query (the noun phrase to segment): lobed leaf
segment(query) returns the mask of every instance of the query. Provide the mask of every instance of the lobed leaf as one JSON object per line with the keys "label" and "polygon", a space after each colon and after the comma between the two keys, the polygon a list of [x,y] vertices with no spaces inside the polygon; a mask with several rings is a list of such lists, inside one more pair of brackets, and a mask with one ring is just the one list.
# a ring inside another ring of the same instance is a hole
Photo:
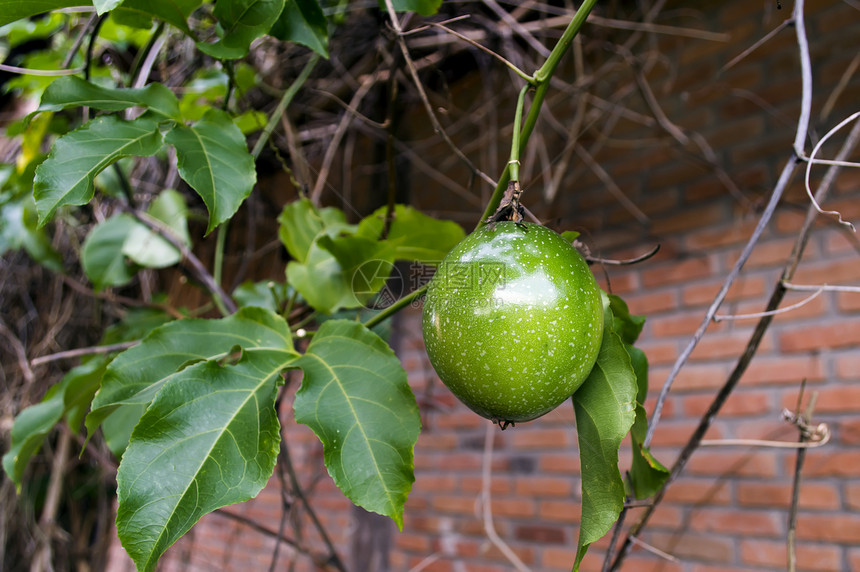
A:
{"label": "lobed leaf", "polygon": [[248,151],[245,138],[227,114],[217,109],[209,109],[202,120],[189,127],[178,123],[166,136],[166,141],[176,148],[178,169],[181,177],[201,196],[209,211],[208,233],[233,215],[252,190],[256,182],[256,173],[254,159]]}
{"label": "lobed leaf", "polygon": [[246,354],[263,349],[278,349],[286,354],[294,355],[289,329],[285,321],[278,314],[256,307],[241,308],[237,313],[219,320],[189,319],[172,322],[155,329],[137,345],[120,354],[108,367],[98,392],[92,402],[92,409],[86,419],[86,426],[90,436],[117,408],[128,406],[146,406],[167,381],[185,366],[201,361],[223,358],[236,346],[243,348]]}
{"label": "lobed leaf", "polygon": [[582,515],[574,571],[578,568],[590,544],[601,538],[610,529],[622,510],[625,498],[624,484],[618,466],[618,455],[621,442],[634,423],[637,391],[636,377],[628,354],[620,337],[614,330],[611,310],[607,308],[602,345],[595,365],[590,375],[573,397],[581,462],[582,494]]}
{"label": "lobed leaf", "polygon": [[78,6],[90,6],[93,4],[85,0],[0,0],[0,26],[3,26],[14,21],[59,9]]}
{"label": "lobed leaf", "polygon": [[89,106],[95,109],[110,111],[118,111],[137,106],[144,107],[159,115],[172,119],[180,119],[179,105],[178,100],[170,89],[159,83],[153,83],[143,88],[138,89],[110,88],[97,85],[75,76],[64,76],[52,82],[43,93],[38,111],[57,111],[71,107]]}
{"label": "lobed leaf", "polygon": [[215,43],[197,42],[198,49],[211,56],[220,59],[238,59],[247,55],[250,44],[256,39],[269,32],[281,13],[284,9],[285,0],[220,0],[215,4],[214,15],[218,20],[219,26],[222,31],[221,38]]}
{"label": "lobed leaf", "polygon": [[302,198],[285,205],[278,219],[279,225],[279,238],[293,259],[301,263],[305,262],[315,238],[324,230],[328,229],[333,232],[343,229],[350,229],[354,228],[347,225],[344,213],[338,209],[331,207],[316,209],[308,198]]}
{"label": "lobed leaf", "polygon": [[283,10],[269,32],[274,37],[283,41],[290,41],[302,44],[323,57],[328,58],[328,28],[325,15],[317,0],[286,0]]}
{"label": "lobed leaf", "polygon": [[118,537],[140,571],[153,571],[161,554],[206,514],[227,505],[248,500],[260,492],[273,472],[280,441],[280,427],[274,405],[281,372],[295,356],[278,348],[268,348],[244,354],[237,364],[222,366],[212,359],[186,368],[164,384],[134,429],[117,474],[118,508],[116,522]]}
{"label": "lobed leaf", "polygon": [[138,224],[133,217],[127,214],[118,214],[98,224],[90,231],[83,244],[81,252],[81,262],[85,273],[98,291],[107,287],[124,285],[132,280],[138,268],[127,261],[122,250],[133,228]]}
{"label": "lobed leaf", "polygon": [[39,217],[39,225],[43,226],[59,207],[66,205],[84,205],[93,198],[95,176],[111,164],[125,156],[152,156],[162,148],[162,138],[157,121],[145,115],[131,121],[125,121],[113,116],[101,116],[89,122],[80,128],[57,139],[48,157],[36,170],[33,190]]}
{"label": "lobed leaf", "polygon": [[[135,221],[121,247],[121,253],[140,266],[151,268],[163,268],[178,263],[182,257],[181,252],[167,240],[144,225]],[[187,220],[188,211],[184,199],[180,193],[174,190],[166,189],[152,202],[147,210],[148,214],[160,221],[168,228],[186,245],[190,245],[191,241],[188,229]]]}
{"label": "lobed leaf", "polygon": [[[432,218],[409,206],[397,204],[395,208],[393,217],[385,239],[394,248],[394,259],[416,261],[433,264],[440,262],[451,249],[465,237],[462,227],[452,221],[445,221]],[[359,236],[376,239],[381,237],[388,207],[382,207],[361,221],[357,232]]]}
{"label": "lobed leaf", "polygon": [[409,387],[406,373],[395,355],[385,342],[359,323],[345,320],[330,320],[323,323],[305,353],[296,363],[304,372],[302,384],[295,397],[294,406],[296,420],[309,426],[323,443],[325,464],[335,483],[354,503],[368,510],[389,516],[402,528],[403,507],[413,483],[413,450],[421,426],[416,400]]}

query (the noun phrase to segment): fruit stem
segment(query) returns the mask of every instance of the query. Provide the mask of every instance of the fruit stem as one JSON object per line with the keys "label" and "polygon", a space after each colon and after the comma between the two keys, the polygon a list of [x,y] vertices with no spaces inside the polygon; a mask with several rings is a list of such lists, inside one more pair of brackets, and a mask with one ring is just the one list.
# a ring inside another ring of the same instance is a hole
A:
{"label": "fruit stem", "polygon": [[[535,72],[534,77],[535,94],[521,132],[515,129],[515,137],[519,136],[519,141],[516,147],[516,157],[520,155],[528,141],[536,123],[552,77],[562,57],[585,22],[597,0],[585,0],[568,25],[563,34],[542,66]],[[498,208],[512,175],[510,162],[505,168],[498,181],[494,192],[476,228],[482,227]],[[512,149],[512,160],[514,153]]]}
{"label": "fruit stem", "polygon": [[385,308],[375,315],[362,324],[369,329],[373,327],[399,311],[425,293],[429,285],[429,281],[409,294],[399,299],[391,305]]}
{"label": "fruit stem", "polygon": [[531,88],[531,84],[525,84],[519,93],[514,120],[510,158],[508,164],[511,181],[519,181],[519,169],[520,163],[519,159],[520,153],[520,141],[521,121],[524,105],[525,94]]}

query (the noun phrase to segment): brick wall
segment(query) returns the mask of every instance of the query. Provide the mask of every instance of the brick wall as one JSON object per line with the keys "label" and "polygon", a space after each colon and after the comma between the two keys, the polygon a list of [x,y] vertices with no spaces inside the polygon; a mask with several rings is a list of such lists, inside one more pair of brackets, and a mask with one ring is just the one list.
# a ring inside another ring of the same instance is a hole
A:
{"label": "brick wall", "polygon": [[[644,224],[615,200],[590,170],[573,166],[554,203],[541,200],[537,169],[523,178],[534,180],[526,202],[554,228],[580,230],[593,251],[605,257],[629,257],[660,243],[660,254],[639,266],[594,268],[602,284],[627,300],[633,312],[649,315],[640,343],[651,361],[651,395],[658,390],[743,247],[791,149],[801,92],[793,28],[788,28],[725,73],[718,70],[791,14],[790,0],[779,13],[770,0],[720,2],[669,2],[659,23],[727,33],[730,41],[720,42],[668,35],[656,40],[664,59],[648,71],[647,79],[668,117],[682,129],[699,132],[744,197],[733,197],[694,142],[682,146],[658,126],[622,117],[595,159],[649,219]],[[817,395],[814,421],[828,423],[833,441],[806,454],[797,528],[797,553],[799,570],[834,571],[860,570],[860,308],[860,295],[826,292],[797,310],[776,317],[741,383],[714,422],[705,438],[797,440],[797,430],[780,420],[782,409],[795,407],[801,380],[806,379],[806,396]],[[657,511],[641,540],[677,559],[670,562],[637,547],[622,569],[696,572],[786,570],[787,516],[795,458],[794,450],[713,445],[698,450]],[[471,572],[515,569],[486,538],[481,510],[483,446],[488,422],[467,411],[439,382],[427,361],[420,335],[420,310],[412,308],[398,316],[393,335],[421,406],[424,428],[415,451],[416,481],[406,509],[403,532],[391,531],[390,569]],[[529,568],[543,572],[569,570],[574,558],[580,502],[579,467],[572,407],[566,403],[541,419],[493,435],[491,495],[495,530]],[[654,440],[654,453],[667,465],[672,463],[748,341],[756,320],[731,320],[712,324],[674,385]],[[860,48],[860,10],[851,2],[823,0],[806,2],[815,80],[812,133],[818,137],[859,106],[860,76],[855,73],[834,103],[827,100]],[[274,540],[236,520],[211,514],[168,553],[163,570],[266,570],[271,562]],[[794,242],[808,203],[798,175],[719,313],[740,314],[762,311]],[[322,468],[320,445],[308,430],[286,421],[285,440],[324,523],[343,557],[349,560],[357,527],[369,526],[334,487]],[[801,284],[860,284],[857,238],[822,220],[814,232],[793,282]],[[278,476],[257,500],[227,509],[277,531],[282,510]],[[844,170],[827,205],[860,223],[860,170]],[[609,101],[632,75],[622,67],[616,78],[595,89]],[[644,115],[651,113],[635,89],[616,102]],[[582,569],[599,570],[607,538],[593,545]],[[303,544],[318,548],[320,541],[304,515]],[[432,205],[446,199],[419,195],[419,204]],[[784,306],[800,301],[806,294],[788,294]],[[280,570],[293,550],[282,544]],[[641,509],[633,509],[626,522],[636,521]],[[299,570],[307,570],[307,559],[299,558]],[[122,569],[122,557],[117,553],[115,569]]]}

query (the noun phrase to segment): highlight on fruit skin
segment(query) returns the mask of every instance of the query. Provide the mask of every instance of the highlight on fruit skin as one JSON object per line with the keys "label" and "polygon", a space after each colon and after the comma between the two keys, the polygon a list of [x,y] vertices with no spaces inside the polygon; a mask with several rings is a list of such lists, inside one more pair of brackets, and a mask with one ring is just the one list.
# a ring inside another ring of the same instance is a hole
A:
{"label": "highlight on fruit skin", "polygon": [[503,221],[485,226],[466,237],[445,257],[431,281],[424,302],[422,326],[426,349],[432,365],[443,383],[464,403],[478,414],[505,426],[534,419],[552,410],[572,395],[589,375],[598,355],[604,326],[603,307],[600,290],[584,259],[571,244],[554,231],[538,224]]}

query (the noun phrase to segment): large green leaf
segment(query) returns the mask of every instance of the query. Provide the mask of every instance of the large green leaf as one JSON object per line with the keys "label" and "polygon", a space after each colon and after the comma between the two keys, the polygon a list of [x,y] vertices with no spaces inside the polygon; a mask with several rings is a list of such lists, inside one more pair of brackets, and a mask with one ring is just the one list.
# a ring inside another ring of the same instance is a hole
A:
{"label": "large green leaf", "polygon": [[284,8],[279,17],[272,27],[269,33],[276,38],[283,41],[290,41],[302,44],[324,57],[328,58],[328,27],[324,13],[317,0],[286,0]]}
{"label": "large green leaf", "polygon": [[86,426],[90,435],[101,425],[105,418],[121,406],[145,405],[150,403],[160,388],[183,367],[196,362],[225,357],[236,346],[242,347],[248,354],[259,348],[278,348],[288,353],[293,353],[289,329],[285,321],[277,314],[257,307],[242,308],[235,314],[219,320],[189,319],[172,322],[153,330],[140,344],[121,353],[108,367],[99,390],[92,403],[92,409],[86,419]]}
{"label": "large green leaf", "polygon": [[248,151],[245,138],[226,113],[216,109],[210,109],[201,120],[190,127],[178,123],[166,136],[166,141],[176,148],[178,168],[181,177],[201,196],[209,211],[209,220],[207,233],[232,216],[252,190],[256,180],[255,161]]}
{"label": "large green leaf", "polygon": [[39,224],[43,226],[59,207],[66,205],[83,205],[90,201],[94,192],[94,179],[97,174],[120,158],[127,156],[152,156],[162,147],[162,138],[157,121],[145,115],[132,121],[125,121],[113,116],[102,116],[56,140],[48,157],[36,170],[34,185],[34,195],[39,216]]}
{"label": "large green leaf", "polygon": [[[138,265],[151,268],[162,268],[178,263],[181,259],[181,252],[168,241],[142,224],[135,222],[121,247],[121,252]],[[148,214],[160,221],[168,228],[186,245],[191,245],[187,222],[187,207],[181,194],[174,190],[166,189],[160,193],[148,208]]]}
{"label": "large green leaf", "polygon": [[244,57],[247,53],[251,42],[268,32],[276,21],[284,8],[284,0],[220,0],[215,4],[214,15],[218,20],[221,36],[217,42],[213,43],[198,42],[197,47],[205,53],[213,57],[221,59],[236,59]]}
{"label": "large green leaf", "polygon": [[302,198],[285,205],[278,219],[279,225],[279,237],[289,253],[296,261],[304,263],[315,239],[325,228],[334,233],[341,230],[353,231],[353,227],[347,225],[345,215],[341,210],[331,207],[316,209],[308,198]]}
{"label": "large green leaf", "polygon": [[202,0],[126,0],[113,11],[112,15],[122,21],[133,18],[137,21],[150,22],[153,17],[160,19],[172,25],[193,37],[192,32],[188,26],[187,21],[188,16],[198,7],[202,4]]}
{"label": "large green leaf", "polygon": [[[14,483],[20,492],[24,471],[31,458],[39,451],[46,437],[62,417],[64,410],[63,381],[52,388],[41,402],[26,408],[17,415],[13,424],[11,432],[11,445],[9,450],[3,455],[2,462],[5,472]],[[71,371],[66,377],[72,376]]]}
{"label": "large green leaf", "polygon": [[153,571],[161,554],[206,514],[221,507],[250,499],[260,492],[273,472],[280,440],[280,427],[274,405],[281,372],[295,356],[281,347],[245,353],[236,365],[223,365],[211,360],[188,367],[165,383],[134,429],[117,474],[118,505],[116,523],[118,537],[139,571]]}
{"label": "large green leaf", "polygon": [[59,9],[80,6],[90,6],[93,4],[85,0],[0,0],[0,27],[20,19]]}
{"label": "large green leaf", "polygon": [[345,320],[331,320],[323,323],[303,356],[296,363],[305,373],[294,403],[296,420],[309,426],[324,444],[324,460],[329,473],[347,497],[365,509],[389,516],[402,528],[403,507],[413,483],[413,450],[420,428],[420,419],[416,401],[409,387],[406,373],[387,344],[359,323]]}
{"label": "large green leaf", "polygon": [[135,265],[128,261],[122,251],[123,247],[129,236],[132,229],[138,224],[133,217],[127,214],[118,214],[95,226],[90,232],[84,242],[81,252],[81,261],[84,271],[97,290],[101,290],[107,287],[124,285],[133,278],[138,269]]}
{"label": "large green leaf", "polygon": [[618,466],[618,455],[621,442],[634,423],[637,391],[636,377],[622,339],[614,331],[611,310],[607,309],[603,339],[597,361],[589,376],[573,397],[581,462],[582,490],[582,514],[576,560],[574,566],[576,572],[590,544],[602,537],[610,529],[622,510],[625,498],[624,484]]}
{"label": "large green leaf", "polygon": [[[394,258],[401,260],[417,261],[427,263],[437,263],[442,260],[449,250],[464,238],[465,233],[459,225],[451,221],[444,221],[432,218],[409,206],[396,204],[392,220],[385,239],[394,249]],[[376,239],[380,238],[384,227],[387,207],[382,207],[361,221],[357,232],[359,236]]]}
{"label": "large green leaf", "polygon": [[56,79],[43,93],[38,111],[57,111],[71,107],[87,106],[97,109],[109,111],[117,111],[136,106],[146,107],[154,113],[173,119],[180,119],[179,105],[178,100],[171,90],[159,83],[153,83],[141,89],[109,88],[97,85],[75,76],[66,76]]}

